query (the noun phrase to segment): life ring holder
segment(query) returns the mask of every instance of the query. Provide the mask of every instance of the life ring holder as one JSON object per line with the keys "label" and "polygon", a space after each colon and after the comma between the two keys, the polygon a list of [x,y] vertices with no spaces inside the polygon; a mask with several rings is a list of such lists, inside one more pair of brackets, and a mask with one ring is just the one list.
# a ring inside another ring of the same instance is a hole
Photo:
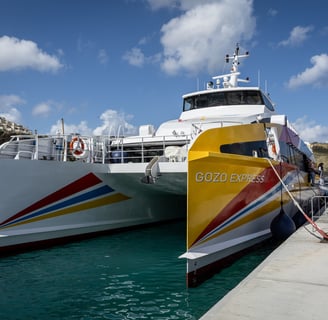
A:
{"label": "life ring holder", "polygon": [[71,140],[70,145],[70,149],[72,153],[75,158],[84,158],[87,156],[86,147],[86,146],[82,138],[78,137],[75,137]]}
{"label": "life ring holder", "polygon": [[276,157],[277,153],[276,146],[274,142],[273,142],[269,145],[271,145],[271,149],[274,156],[275,155]]}
{"label": "life ring holder", "polygon": [[272,131],[276,128],[271,128],[271,132],[268,135],[267,139],[267,143],[268,153],[269,157],[275,160],[278,160],[279,157],[278,152],[279,154],[279,149],[276,148],[280,146],[276,144],[278,141],[276,137],[275,131]]}

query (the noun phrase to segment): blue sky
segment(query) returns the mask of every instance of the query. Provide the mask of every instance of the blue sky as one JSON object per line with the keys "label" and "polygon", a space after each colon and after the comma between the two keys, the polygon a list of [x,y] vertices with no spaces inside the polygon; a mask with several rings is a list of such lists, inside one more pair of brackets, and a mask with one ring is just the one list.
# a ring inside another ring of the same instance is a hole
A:
{"label": "blue sky", "polygon": [[121,126],[126,134],[135,133],[140,125],[152,124],[157,128],[161,122],[179,117],[182,107],[182,94],[201,89],[215,75],[226,73],[229,69],[223,60],[226,53],[232,54],[237,41],[242,49],[250,51],[250,57],[242,63],[240,70],[244,77],[250,77],[252,85],[267,89],[279,113],[285,114],[304,139],[310,142],[328,142],[327,90],[328,86],[328,2],[324,0],[301,1],[297,0],[98,0],[0,0],[0,115],[41,133],[54,133],[61,128],[60,119],[64,119],[66,133],[77,132],[84,134],[107,134]]}

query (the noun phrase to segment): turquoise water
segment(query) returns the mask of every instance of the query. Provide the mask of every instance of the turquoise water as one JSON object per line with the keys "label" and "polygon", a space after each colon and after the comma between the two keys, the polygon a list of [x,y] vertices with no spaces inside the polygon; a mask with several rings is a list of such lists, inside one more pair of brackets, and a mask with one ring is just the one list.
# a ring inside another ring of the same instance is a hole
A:
{"label": "turquoise water", "polygon": [[273,247],[267,245],[240,259],[197,288],[187,289],[185,283],[185,260],[177,258],[185,251],[185,223],[178,222],[136,230],[128,231],[41,250],[0,258],[0,320],[59,319],[111,319],[115,320],[128,319],[198,319],[230,290],[234,287],[272,251]]}

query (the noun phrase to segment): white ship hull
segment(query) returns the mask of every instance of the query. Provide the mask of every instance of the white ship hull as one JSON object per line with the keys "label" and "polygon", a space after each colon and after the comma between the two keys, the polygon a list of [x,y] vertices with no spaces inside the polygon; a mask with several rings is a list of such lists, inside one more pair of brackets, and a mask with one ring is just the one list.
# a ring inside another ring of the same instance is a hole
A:
{"label": "white ship hull", "polygon": [[[15,247],[34,245],[38,242],[78,236],[180,218],[186,215],[186,172],[162,173],[160,183],[150,185],[141,182],[145,165],[141,164],[129,165],[131,172],[111,173],[111,169],[115,171],[116,164],[90,164],[81,162],[33,161],[0,160],[1,171],[0,194],[4,200],[0,202],[0,251],[7,251]],[[16,172],[13,180],[13,172]]]}

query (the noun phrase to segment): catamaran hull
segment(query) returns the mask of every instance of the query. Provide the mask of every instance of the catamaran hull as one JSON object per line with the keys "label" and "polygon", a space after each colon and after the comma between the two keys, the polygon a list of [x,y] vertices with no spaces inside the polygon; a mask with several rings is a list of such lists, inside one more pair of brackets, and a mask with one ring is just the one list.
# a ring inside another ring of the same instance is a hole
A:
{"label": "catamaran hull", "polygon": [[[240,257],[259,245],[272,238],[271,224],[274,218],[278,216],[281,209],[275,210],[269,213],[264,217],[256,221],[251,221],[249,225],[235,230],[224,238],[214,239],[202,247],[198,247],[193,253],[193,249],[180,257],[187,258],[187,264],[186,281],[188,287],[195,287],[205,281]],[[294,223],[296,228],[302,225],[306,222],[303,216],[291,201],[288,205],[284,205],[284,212],[290,219],[291,223]],[[309,206],[312,197],[318,195],[321,191],[314,192],[312,188],[302,192],[302,199],[297,199],[307,208],[306,212],[310,213]],[[314,209],[315,212],[320,212],[320,208],[316,202]],[[285,226],[280,227],[285,228]]]}
{"label": "catamaran hull", "polygon": [[187,226],[187,252],[180,257],[187,259],[187,284],[191,287],[197,285],[225,266],[227,261],[249,248],[271,237],[272,233],[272,223],[282,210],[286,218],[281,226],[281,232],[285,233],[290,221],[290,235],[296,227],[292,219],[298,211],[291,198],[283,187],[283,182],[291,194],[305,206],[309,204],[311,197],[317,194],[315,188],[309,188],[306,172],[302,172],[294,165],[254,156],[248,156],[241,154],[229,154],[222,152],[220,146],[240,145],[245,147],[252,140],[252,149],[261,145],[261,141],[265,141],[265,131],[262,124],[253,124],[226,128],[210,129],[201,134],[189,150],[188,161]]}
{"label": "catamaran hull", "polygon": [[[197,286],[225,267],[241,255],[247,252],[255,246],[264,242],[272,237],[272,233],[270,227],[271,222],[278,214],[280,210],[276,209],[268,213],[264,216],[256,220],[252,220],[246,225],[236,228],[224,235],[215,237],[211,240],[208,240],[205,244],[192,247],[185,254],[180,257],[187,258],[187,283],[188,287],[193,287]],[[291,219],[297,212],[291,202],[285,209]],[[249,217],[251,217],[253,212],[249,212]]]}
{"label": "catamaran hull", "polygon": [[271,232],[269,231],[259,232],[259,233],[255,235],[254,234],[255,238],[245,236],[238,244],[233,245],[231,243],[224,248],[222,247],[216,252],[212,254],[203,256],[198,256],[198,258],[191,259],[187,259],[187,270],[186,281],[188,287],[195,287],[205,281],[237,259],[237,258],[246,253],[257,245],[263,243],[271,237]]}
{"label": "catamaran hull", "polygon": [[[10,251],[14,248],[32,247],[39,243],[49,242],[54,243],[61,240],[107,231],[170,220],[185,217],[186,211],[186,173],[172,173],[162,174],[160,184],[147,184],[140,182],[145,175],[140,163],[133,172],[112,173],[111,170],[115,171],[115,165],[99,164],[89,164],[81,162],[31,161],[1,160],[1,171],[0,194],[5,201],[0,202],[0,252]],[[16,178],[12,179],[14,173]]]}

